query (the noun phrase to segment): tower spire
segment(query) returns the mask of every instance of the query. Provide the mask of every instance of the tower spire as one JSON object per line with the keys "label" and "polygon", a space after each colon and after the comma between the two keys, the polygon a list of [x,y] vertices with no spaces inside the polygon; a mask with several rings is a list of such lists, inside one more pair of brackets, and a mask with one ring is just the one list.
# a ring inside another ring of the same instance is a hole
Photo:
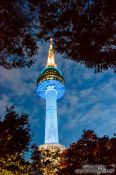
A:
{"label": "tower spire", "polygon": [[51,37],[50,39],[50,45],[48,55],[47,66],[46,64],[47,68],[49,66],[57,67],[56,63],[55,65],[54,54],[53,45],[53,41]]}

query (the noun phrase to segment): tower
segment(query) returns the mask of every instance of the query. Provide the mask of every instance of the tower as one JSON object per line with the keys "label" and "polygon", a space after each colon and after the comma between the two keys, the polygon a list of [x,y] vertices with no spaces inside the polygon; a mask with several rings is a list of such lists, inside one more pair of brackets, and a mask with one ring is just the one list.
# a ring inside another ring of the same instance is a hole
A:
{"label": "tower", "polygon": [[[44,144],[39,147],[39,151],[41,151],[42,156],[45,160],[41,162],[42,163],[42,167],[44,167],[42,170],[43,174],[47,175],[48,174],[55,174],[57,170],[59,157],[58,155],[64,150],[64,146],[63,146],[59,144],[58,131],[57,112],[57,100],[61,98],[64,94],[65,90],[64,85],[64,79],[60,70],[58,69],[56,64],[55,63],[54,58],[53,43],[51,38],[50,40],[50,45],[48,54],[48,58],[46,67],[44,68],[40,74],[38,79],[37,80],[37,93],[38,95],[46,100],[46,110],[45,129],[45,144]],[[43,164],[44,161],[44,163],[49,160],[49,164],[45,164],[47,165],[45,167]],[[55,156],[53,155],[58,154]],[[49,156],[48,154],[49,151]],[[46,151],[46,155],[45,153]]]}
{"label": "tower", "polygon": [[46,100],[46,111],[45,130],[45,144],[57,144],[59,143],[58,132],[57,112],[57,100],[61,98],[64,94],[65,91],[64,86],[64,79],[60,70],[58,69],[56,63],[55,65],[54,56],[52,39],[50,39],[50,45],[48,54],[48,58],[46,68],[42,70],[38,79],[37,80],[37,94]]}

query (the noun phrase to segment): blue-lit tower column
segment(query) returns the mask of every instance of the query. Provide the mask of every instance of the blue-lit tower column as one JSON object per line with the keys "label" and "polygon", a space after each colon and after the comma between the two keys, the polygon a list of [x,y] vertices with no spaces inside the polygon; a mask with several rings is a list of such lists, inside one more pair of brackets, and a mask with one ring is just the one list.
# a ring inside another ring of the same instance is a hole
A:
{"label": "blue-lit tower column", "polygon": [[52,39],[50,39],[50,46],[48,56],[47,65],[45,69],[43,69],[39,76],[39,77],[37,80],[37,91],[38,95],[46,100],[46,111],[45,130],[45,144],[59,144],[58,134],[58,130],[57,113],[57,100],[61,98],[64,94],[65,91],[64,86],[64,79],[61,72],[57,67],[54,61],[54,55],[53,48]]}
{"label": "blue-lit tower column", "polygon": [[54,88],[54,86],[52,87],[53,86],[48,86],[46,93],[46,116],[45,131],[45,143],[56,143],[56,145],[59,141],[58,140],[58,130],[57,115],[57,106],[56,102],[57,96],[57,92]]}

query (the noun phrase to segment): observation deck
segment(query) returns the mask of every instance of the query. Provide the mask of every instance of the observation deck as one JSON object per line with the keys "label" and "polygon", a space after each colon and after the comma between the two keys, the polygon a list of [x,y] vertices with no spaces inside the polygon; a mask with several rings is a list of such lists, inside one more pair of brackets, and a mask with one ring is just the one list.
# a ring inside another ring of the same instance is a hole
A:
{"label": "observation deck", "polygon": [[53,88],[56,92],[56,99],[57,99],[61,98],[64,94],[65,91],[64,86],[64,79],[60,70],[58,69],[56,63],[55,65],[54,56],[53,46],[52,37],[50,40],[50,45],[48,55],[47,65],[45,69],[43,69],[39,76],[39,78],[37,80],[37,91],[38,95],[45,99],[46,99],[46,93],[49,88],[53,90]]}
{"label": "observation deck", "polygon": [[37,92],[40,97],[41,95],[41,97],[46,99],[46,93],[47,87],[51,86],[55,89],[53,90],[56,90],[57,95],[57,99],[61,98],[64,94],[65,91],[64,86],[64,79],[60,70],[57,68],[53,66],[49,66],[45,68],[40,74],[38,79],[37,80]]}
{"label": "observation deck", "polygon": [[64,83],[64,79],[61,72],[58,68],[51,66],[49,66],[43,70],[40,75],[38,79],[37,80],[37,84],[38,84],[46,80],[55,80],[60,81],[63,85]]}

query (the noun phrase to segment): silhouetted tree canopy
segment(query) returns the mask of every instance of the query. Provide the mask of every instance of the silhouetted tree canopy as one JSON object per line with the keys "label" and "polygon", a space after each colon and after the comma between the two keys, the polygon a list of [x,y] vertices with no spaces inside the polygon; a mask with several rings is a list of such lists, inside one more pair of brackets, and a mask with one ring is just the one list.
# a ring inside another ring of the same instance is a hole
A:
{"label": "silhouetted tree canopy", "polygon": [[39,1],[32,0],[28,0],[24,1],[20,0],[5,0],[0,2],[0,42],[1,40],[0,49],[0,65],[8,69],[29,66],[34,62],[33,56],[34,56],[38,48],[37,44],[38,40],[42,40],[47,41],[52,36],[54,40],[55,51],[62,54],[67,58],[76,61],[77,63],[84,64],[85,67],[92,68],[97,72],[111,68],[115,71],[116,67],[116,19],[116,5],[115,0],[80,0],[76,1],[74,0],[70,1],[62,0],[57,1],[37,0]]}
{"label": "silhouetted tree canopy", "polygon": [[[70,145],[70,148],[67,149],[62,153],[61,158],[61,163],[60,170],[58,174],[59,175],[74,175],[75,170],[80,169],[85,165],[105,165],[108,170],[110,170],[110,167],[111,169],[113,164],[115,171],[115,172],[110,173],[114,175],[115,175],[116,171],[116,154],[115,150],[116,146],[116,138],[112,138],[110,139],[106,136],[100,138],[91,130],[84,130],[84,131],[80,139],[75,143]],[[86,175],[88,173],[82,173],[82,175]],[[98,173],[92,173],[94,175]],[[110,166],[111,164],[111,168]]]}
{"label": "silhouetted tree canopy", "polygon": [[27,151],[31,138],[29,131],[30,131],[29,125],[28,116],[27,114],[18,114],[13,107],[6,109],[6,113],[4,119],[0,121],[0,174],[3,175],[7,174],[10,175],[27,175],[29,169],[30,163],[25,161],[24,156],[25,151]]}
{"label": "silhouetted tree canopy", "polygon": [[31,24],[33,23],[31,17],[32,17],[29,11],[27,1],[17,0],[2,0],[4,1],[0,1],[0,66],[2,66],[7,69],[16,68],[21,68],[27,66],[29,67],[34,61],[34,60],[33,56],[36,54],[37,50],[37,42],[35,36],[33,31],[32,33]]}
{"label": "silhouetted tree canopy", "polygon": [[[115,152],[116,144],[116,137],[108,138],[108,136],[98,137],[93,130],[84,130],[80,139],[76,142],[72,144],[71,144],[69,148],[64,150],[63,152],[59,154],[60,158],[58,162],[58,165],[56,174],[59,175],[72,175],[76,174],[83,175],[87,175],[90,173],[76,173],[76,171],[74,170],[81,169],[82,169],[84,165],[95,165],[93,166],[105,165],[107,170],[111,170],[112,171],[111,175],[115,175],[116,173],[116,150]],[[44,150],[44,152],[41,152],[36,145],[32,145],[32,156],[31,158],[32,160],[30,172],[30,175],[38,175],[43,174],[44,169],[48,167],[50,168],[51,167],[50,171],[55,169],[54,165],[55,159],[52,163],[52,159],[48,159],[53,155],[55,157],[56,155],[56,161],[57,159],[57,152],[55,153],[49,150]],[[97,173],[91,173],[89,174],[96,175],[97,175]],[[47,174],[51,173],[46,171],[46,175]],[[105,173],[107,174],[109,175],[109,173]]]}
{"label": "silhouetted tree canopy", "polygon": [[41,160],[40,162],[41,156],[40,150],[39,152],[37,145],[36,147],[36,145],[32,145],[32,153],[31,157],[32,163],[31,164],[30,175],[41,175],[42,174],[40,169],[42,168],[41,165]]}
{"label": "silhouetted tree canopy", "polygon": [[33,8],[39,8],[39,27],[38,38],[41,39],[48,40],[52,36],[54,39],[55,50],[59,53],[63,54],[67,58],[75,61],[84,65],[89,68],[93,68],[96,72],[104,70],[109,68],[116,69],[116,4],[115,0],[93,0],[89,2],[89,0],[80,0],[76,1],[74,0],[70,1],[68,0],[50,1],[44,0],[40,1],[30,0],[30,4],[33,4]]}

